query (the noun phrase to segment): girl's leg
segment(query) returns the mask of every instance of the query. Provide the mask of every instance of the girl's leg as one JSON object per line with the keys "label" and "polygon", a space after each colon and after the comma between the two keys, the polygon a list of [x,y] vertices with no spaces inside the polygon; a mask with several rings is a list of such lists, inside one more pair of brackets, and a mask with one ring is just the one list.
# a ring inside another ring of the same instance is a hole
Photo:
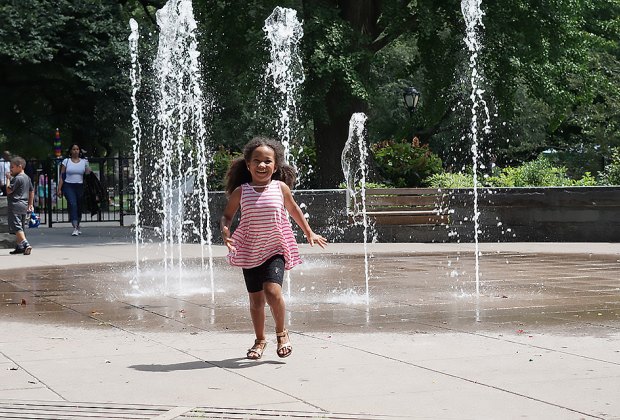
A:
{"label": "girl's leg", "polygon": [[265,295],[262,290],[258,292],[249,293],[250,308],[250,312],[253,326],[255,331],[256,339],[261,340],[265,340]]}
{"label": "girl's leg", "polygon": [[272,315],[274,319],[278,346],[277,352],[279,357],[288,357],[292,351],[292,349],[288,335],[288,333],[285,328],[285,302],[282,293],[282,288],[279,283],[265,282],[263,286],[267,302],[270,307]]}
{"label": "girl's leg", "polygon": [[264,308],[265,304],[265,298],[263,292],[259,291],[260,292],[253,292],[249,293],[250,307],[250,311],[253,325],[256,337],[254,344],[248,351],[246,355],[247,359],[256,360],[261,358],[267,343],[265,339],[265,312]]}
{"label": "girl's leg", "polygon": [[280,332],[284,330],[285,318],[285,302],[282,293],[282,288],[279,284],[270,282],[263,283],[264,292],[267,303],[269,306],[274,319],[276,332]]}

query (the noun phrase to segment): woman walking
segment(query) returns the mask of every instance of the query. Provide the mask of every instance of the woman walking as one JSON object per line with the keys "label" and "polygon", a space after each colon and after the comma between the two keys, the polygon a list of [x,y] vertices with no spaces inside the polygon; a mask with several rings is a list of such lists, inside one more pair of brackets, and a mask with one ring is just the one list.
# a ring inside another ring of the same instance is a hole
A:
{"label": "woman walking", "polygon": [[87,159],[82,158],[80,145],[74,143],[69,150],[70,157],[63,160],[61,164],[60,174],[61,174],[58,186],[57,194],[59,198],[64,194],[66,198],[69,216],[73,228],[72,236],[77,236],[81,234],[80,228],[80,224],[82,216],[82,205],[84,193],[84,175],[91,172]]}

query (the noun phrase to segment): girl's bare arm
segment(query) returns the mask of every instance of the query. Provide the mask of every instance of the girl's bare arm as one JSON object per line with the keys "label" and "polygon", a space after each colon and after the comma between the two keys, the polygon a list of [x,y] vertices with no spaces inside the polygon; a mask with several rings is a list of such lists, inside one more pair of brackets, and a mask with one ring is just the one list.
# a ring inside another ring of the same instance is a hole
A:
{"label": "girl's bare arm", "polygon": [[327,241],[324,237],[313,232],[303,214],[300,208],[294,200],[289,187],[281,181],[281,187],[283,194],[285,207],[291,216],[303,231],[310,245],[312,246],[316,243],[323,248],[327,245]]}
{"label": "girl's bare arm", "polygon": [[233,219],[240,206],[241,190],[240,186],[233,191],[229,197],[227,204],[220,220],[220,227],[221,233],[224,243],[231,252],[234,252],[235,250],[232,238],[231,239],[230,227]]}

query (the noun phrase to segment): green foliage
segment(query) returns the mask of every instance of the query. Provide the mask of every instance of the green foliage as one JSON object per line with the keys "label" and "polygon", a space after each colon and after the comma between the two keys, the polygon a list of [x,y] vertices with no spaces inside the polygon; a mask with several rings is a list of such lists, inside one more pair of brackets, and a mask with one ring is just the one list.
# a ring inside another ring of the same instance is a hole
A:
{"label": "green foliage", "polygon": [[441,159],[430,151],[428,145],[418,146],[408,142],[385,141],[380,143],[376,143],[371,146],[371,150],[378,168],[382,175],[396,187],[416,187],[421,186],[424,179],[433,174],[441,171],[442,166]]}
{"label": "green foliage", "polygon": [[486,185],[501,187],[529,187],[560,186],[576,186],[595,185],[597,181],[587,172],[580,180],[573,180],[567,174],[566,167],[560,166],[554,166],[547,157],[541,155],[536,159],[526,163],[518,167],[510,167],[502,169],[499,175],[489,177],[484,181]]}
{"label": "green foliage", "polygon": [[[594,186],[598,183],[591,173],[587,172],[579,179],[573,179],[568,176],[566,167],[554,166],[547,157],[541,155],[535,160],[516,167],[509,167],[499,170],[497,174],[492,176],[478,176],[479,187],[542,187],[565,186]],[[439,173],[426,179],[425,183],[434,188],[472,188],[474,183],[472,173]]]}
{"label": "green foliage", "polygon": [[220,146],[212,155],[212,164],[208,179],[208,187],[210,190],[223,191],[225,188],[225,176],[232,161],[242,153],[238,153],[234,154],[222,146]]}
{"label": "green foliage", "polygon": [[425,179],[425,183],[428,187],[437,188],[458,189],[461,188],[474,188],[473,175],[465,173],[453,173],[443,172],[441,173],[434,174]]}
{"label": "green foliage", "polygon": [[8,138],[7,147],[28,157],[44,157],[52,153],[52,141],[56,127],[60,129],[63,146],[77,141],[91,153],[102,155],[129,148],[130,129],[129,125],[130,105],[128,76],[122,69],[127,68],[129,59],[127,41],[129,15],[124,12],[131,7],[124,1],[125,8],[116,1],[25,0],[4,2],[0,6],[0,73],[4,82],[0,85],[0,95],[4,99],[0,105],[0,125]]}
{"label": "green foliage", "polygon": [[600,181],[602,185],[620,185],[620,148],[615,148],[612,152],[612,156],[611,161],[605,168],[600,177]]}
{"label": "green foliage", "polygon": [[[295,8],[305,28],[301,45],[306,78],[298,104],[301,120],[292,137],[310,151],[298,153],[297,162],[307,186],[331,187],[341,180],[339,156],[347,136],[347,124],[352,112],[367,112],[369,141],[419,137],[447,167],[465,167],[470,160],[469,125],[471,121],[468,53],[463,42],[464,26],[459,0],[398,0],[378,2],[287,0],[247,0],[241,8],[228,0],[193,1],[200,36],[199,43],[206,94],[214,99],[216,110],[207,123],[215,146],[237,151],[254,134],[274,135],[278,116],[272,110],[273,99],[262,80],[268,55],[262,25],[275,6]],[[551,162],[554,171],[536,182],[552,182],[550,178],[562,179],[562,167],[568,176],[589,182],[586,172],[598,173],[620,143],[620,0],[559,0],[536,2],[501,0],[481,3],[485,13],[480,41],[483,48],[477,61],[492,118],[490,132],[479,138],[479,150],[496,155],[498,165],[508,168],[533,160],[544,150],[553,148],[559,152]],[[0,131],[7,137],[3,147],[35,158],[51,154],[54,129],[59,126],[64,146],[75,140],[98,155],[130,150],[131,141],[127,35],[130,16],[140,23],[143,87],[148,87],[151,61],[158,36],[153,14],[166,0],[108,0],[86,1],[62,0],[17,0],[0,2]],[[400,184],[418,184],[431,173],[404,173],[407,168],[420,164],[408,149],[402,158],[385,150],[383,168]],[[403,107],[401,88],[409,84],[422,92],[420,107],[410,119]],[[529,175],[525,173],[506,174],[496,182],[526,181]],[[613,179],[613,168],[604,170],[601,179]],[[152,90],[145,88],[140,101],[147,103]]]}
{"label": "green foliage", "polygon": [[[383,183],[375,182],[366,182],[365,184],[365,188],[368,189],[377,189],[390,188],[394,188],[394,186]],[[343,189],[349,188],[345,182],[341,182],[338,186],[338,188]],[[361,183],[358,183],[355,187],[356,191],[361,189]]]}

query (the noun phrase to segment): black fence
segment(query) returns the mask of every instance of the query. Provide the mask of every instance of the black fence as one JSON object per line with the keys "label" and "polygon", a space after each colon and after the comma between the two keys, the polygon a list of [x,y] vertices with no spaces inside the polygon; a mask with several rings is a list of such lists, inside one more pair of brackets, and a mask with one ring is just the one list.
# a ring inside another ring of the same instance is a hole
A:
{"label": "black fence", "polygon": [[[112,158],[92,158],[88,158],[90,168],[97,177],[104,188],[106,195],[100,199],[97,211],[90,211],[87,206],[83,206],[82,223],[103,222],[119,223],[123,227],[125,216],[134,215],[133,158],[116,157]],[[27,161],[26,172],[32,180],[35,188],[35,198],[34,203],[35,211],[40,217],[41,223],[50,227],[58,223],[70,223],[66,199],[57,195],[57,188],[60,175],[60,168],[63,158],[58,159],[32,160]]]}

